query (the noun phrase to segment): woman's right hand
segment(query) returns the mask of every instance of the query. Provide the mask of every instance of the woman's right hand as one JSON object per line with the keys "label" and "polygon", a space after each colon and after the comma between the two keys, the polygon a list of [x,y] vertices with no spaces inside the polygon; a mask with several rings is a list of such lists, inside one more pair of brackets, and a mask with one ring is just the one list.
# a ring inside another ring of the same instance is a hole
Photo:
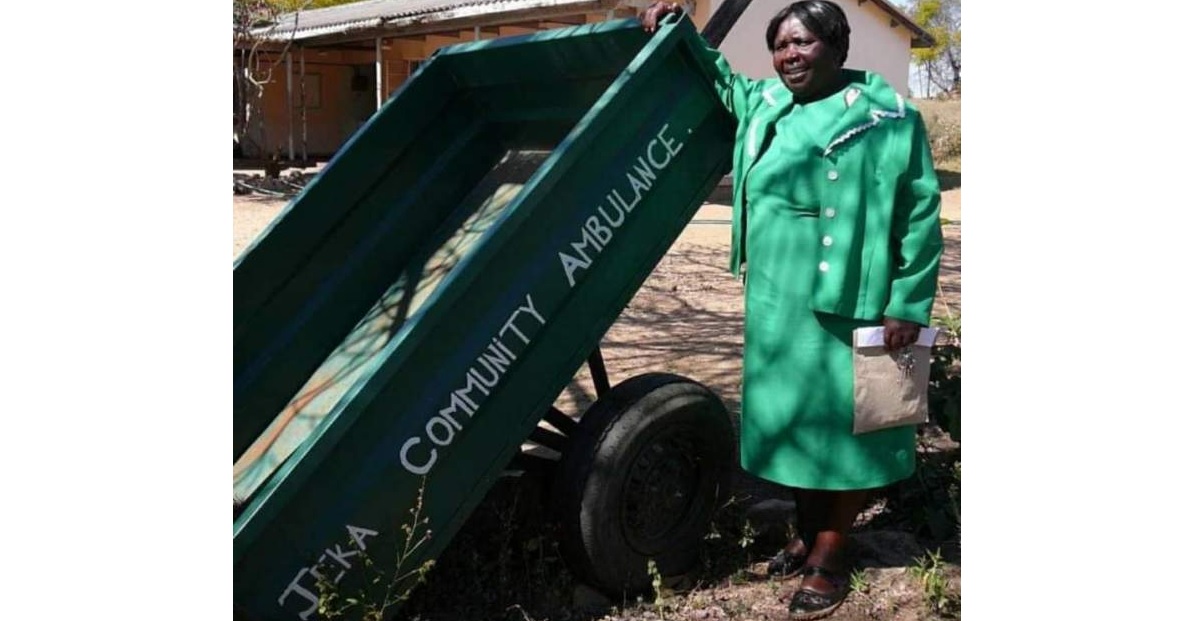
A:
{"label": "woman's right hand", "polygon": [[658,28],[660,20],[667,14],[674,14],[678,15],[683,13],[683,6],[671,2],[657,1],[650,5],[638,16],[644,30],[649,33],[654,33]]}

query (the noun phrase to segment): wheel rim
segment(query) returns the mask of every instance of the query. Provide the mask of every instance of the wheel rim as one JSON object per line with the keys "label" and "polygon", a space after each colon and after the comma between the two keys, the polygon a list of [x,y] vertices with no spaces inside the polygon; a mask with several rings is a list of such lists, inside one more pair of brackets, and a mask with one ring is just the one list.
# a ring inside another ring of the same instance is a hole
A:
{"label": "wheel rim", "polygon": [[658,434],[641,449],[624,485],[621,506],[622,529],[631,547],[646,555],[652,555],[661,552],[670,535],[686,522],[697,499],[703,477],[697,439],[691,434],[679,433],[680,428],[665,430]]}

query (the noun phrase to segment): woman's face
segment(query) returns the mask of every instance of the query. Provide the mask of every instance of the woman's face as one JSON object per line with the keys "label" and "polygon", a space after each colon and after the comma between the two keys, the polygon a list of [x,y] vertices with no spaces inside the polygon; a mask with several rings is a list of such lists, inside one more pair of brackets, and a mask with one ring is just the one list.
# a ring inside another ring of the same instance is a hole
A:
{"label": "woman's face", "polygon": [[834,82],[839,73],[840,65],[838,52],[817,38],[805,28],[798,17],[791,15],[781,22],[775,36],[772,52],[774,69],[790,91],[801,98],[818,94]]}

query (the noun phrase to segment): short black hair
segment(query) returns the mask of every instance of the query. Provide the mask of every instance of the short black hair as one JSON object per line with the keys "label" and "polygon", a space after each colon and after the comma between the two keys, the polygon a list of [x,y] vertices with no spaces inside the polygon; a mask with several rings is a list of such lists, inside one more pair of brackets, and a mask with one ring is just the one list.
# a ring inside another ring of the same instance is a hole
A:
{"label": "short black hair", "polygon": [[851,30],[845,13],[839,5],[827,0],[802,0],[789,5],[772,17],[767,26],[766,39],[768,50],[773,50],[775,38],[782,22],[790,16],[796,16],[805,28],[826,45],[840,51],[840,64],[844,64],[848,55],[849,47],[849,38]]}

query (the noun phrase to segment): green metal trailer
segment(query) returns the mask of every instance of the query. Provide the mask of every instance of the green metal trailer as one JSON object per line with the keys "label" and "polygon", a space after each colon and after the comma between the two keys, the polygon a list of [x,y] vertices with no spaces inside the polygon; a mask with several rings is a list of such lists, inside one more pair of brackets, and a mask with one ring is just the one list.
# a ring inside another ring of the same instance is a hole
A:
{"label": "green metal trailer", "polygon": [[[633,377],[610,388],[597,344],[729,166],[733,123],[716,98],[711,70],[698,60],[702,41],[686,17],[648,36],[634,20],[608,22],[443,48],[400,89],[234,263],[234,604],[238,616],[263,620],[316,618],[321,592],[377,590],[369,575],[398,579],[440,553],[501,474],[540,463],[520,448],[532,439],[560,457],[550,470],[568,558],[581,578],[613,593],[647,586],[646,559],[654,559],[666,576],[692,564],[734,455],[729,414],[714,393],[687,378],[662,373]],[[584,363],[590,362],[600,398],[577,420],[552,408],[556,398]]]}

